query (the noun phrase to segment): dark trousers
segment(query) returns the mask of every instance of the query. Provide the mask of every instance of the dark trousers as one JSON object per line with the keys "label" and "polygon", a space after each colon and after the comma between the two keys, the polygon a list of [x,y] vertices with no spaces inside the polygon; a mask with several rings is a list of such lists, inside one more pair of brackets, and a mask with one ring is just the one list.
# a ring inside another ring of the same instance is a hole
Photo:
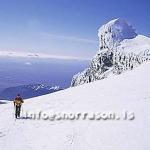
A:
{"label": "dark trousers", "polygon": [[16,119],[18,117],[20,117],[21,105],[19,106],[16,105],[15,108],[16,109],[15,111],[15,115]]}

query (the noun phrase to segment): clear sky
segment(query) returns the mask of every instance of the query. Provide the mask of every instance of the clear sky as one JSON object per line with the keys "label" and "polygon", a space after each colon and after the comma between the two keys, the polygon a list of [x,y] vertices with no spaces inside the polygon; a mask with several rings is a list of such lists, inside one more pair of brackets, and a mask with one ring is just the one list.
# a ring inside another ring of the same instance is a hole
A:
{"label": "clear sky", "polygon": [[97,31],[100,26],[105,23],[113,19],[120,17],[125,19],[133,25],[139,33],[150,37],[150,0],[0,0],[0,50],[25,51],[38,52],[61,55],[65,55],[81,57],[92,57],[98,49],[98,40]]}

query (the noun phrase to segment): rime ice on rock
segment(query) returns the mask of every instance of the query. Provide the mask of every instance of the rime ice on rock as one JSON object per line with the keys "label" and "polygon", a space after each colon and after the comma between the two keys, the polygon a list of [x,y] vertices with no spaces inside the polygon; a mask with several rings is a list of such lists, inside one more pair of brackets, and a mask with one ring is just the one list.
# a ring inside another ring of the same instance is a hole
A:
{"label": "rime ice on rock", "polygon": [[137,35],[135,31],[135,29],[133,29],[133,27],[124,20],[119,18],[120,19],[116,19],[111,21],[99,28],[98,33],[100,49],[108,48],[111,49],[115,46],[116,46],[122,41],[125,39],[131,39],[136,37]]}
{"label": "rime ice on rock", "polygon": [[124,20],[119,18],[111,21],[99,28],[98,32],[99,42],[99,49],[98,51],[91,61],[89,67],[82,72],[75,75],[73,77],[71,84],[71,86],[75,86],[101,79],[105,78],[112,74],[119,74],[127,70],[131,70],[133,69],[145,61],[149,60],[150,58],[150,39],[144,36],[139,35],[136,33],[134,28],[128,23]]}

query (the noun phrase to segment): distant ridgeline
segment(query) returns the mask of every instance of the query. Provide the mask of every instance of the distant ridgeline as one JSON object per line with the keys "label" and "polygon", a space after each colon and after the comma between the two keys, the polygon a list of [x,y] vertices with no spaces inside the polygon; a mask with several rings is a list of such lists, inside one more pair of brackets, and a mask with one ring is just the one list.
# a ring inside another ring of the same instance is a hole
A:
{"label": "distant ridgeline", "polygon": [[63,89],[58,86],[49,86],[41,84],[31,84],[29,85],[24,85],[13,87],[7,88],[0,93],[0,99],[3,100],[13,100],[18,93],[25,99],[26,99],[39,96],[55,92],[62,90]]}
{"label": "distant ridgeline", "polygon": [[138,35],[130,24],[128,24],[125,20],[121,19],[116,19],[109,22],[101,27],[98,32],[99,40],[99,50],[91,61],[89,68],[85,69],[84,71],[74,75],[71,84],[71,86],[75,86],[91,82],[98,80],[103,79],[113,74],[117,75],[128,70],[131,70],[138,66],[144,62],[150,60],[150,38],[146,37],[142,35]]}

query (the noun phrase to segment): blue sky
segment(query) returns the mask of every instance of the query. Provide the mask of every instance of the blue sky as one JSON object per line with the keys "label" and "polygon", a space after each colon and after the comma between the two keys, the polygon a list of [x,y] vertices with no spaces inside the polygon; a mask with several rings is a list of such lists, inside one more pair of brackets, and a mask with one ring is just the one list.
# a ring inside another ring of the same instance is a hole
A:
{"label": "blue sky", "polygon": [[105,23],[112,19],[120,17],[125,19],[133,25],[139,33],[150,37],[150,12],[149,10],[150,2],[147,0],[85,0],[0,0],[0,50],[25,51],[45,53],[60,55],[67,55],[71,56],[89,58],[93,56],[98,49],[98,40],[97,31],[100,26]]}

